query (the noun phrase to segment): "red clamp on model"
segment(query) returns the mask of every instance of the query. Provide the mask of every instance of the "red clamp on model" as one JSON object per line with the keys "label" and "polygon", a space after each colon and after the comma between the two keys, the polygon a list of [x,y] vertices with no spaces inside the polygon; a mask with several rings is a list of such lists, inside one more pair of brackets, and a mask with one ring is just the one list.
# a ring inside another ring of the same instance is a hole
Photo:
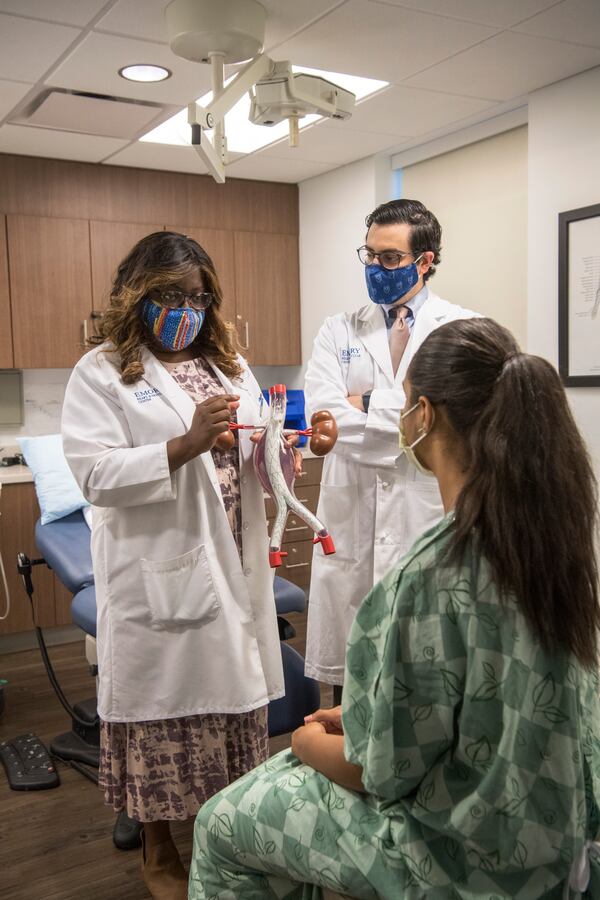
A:
{"label": "red clamp on model", "polygon": [[325,555],[329,555],[335,553],[335,548],[333,540],[330,534],[317,534],[313,540],[313,544],[321,543],[323,551]]}
{"label": "red clamp on model", "polygon": [[288,553],[286,551],[276,550],[269,550],[269,559],[270,567],[273,568],[280,566],[283,558],[288,556]]}

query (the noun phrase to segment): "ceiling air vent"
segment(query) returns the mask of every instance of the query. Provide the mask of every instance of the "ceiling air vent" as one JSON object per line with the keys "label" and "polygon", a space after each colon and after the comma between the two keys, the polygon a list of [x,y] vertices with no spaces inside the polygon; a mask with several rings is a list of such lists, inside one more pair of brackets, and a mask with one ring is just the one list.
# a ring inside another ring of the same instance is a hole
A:
{"label": "ceiling air vent", "polygon": [[168,105],[85,92],[73,91],[50,88],[45,90],[16,115],[9,119],[12,123],[50,129],[103,136],[130,139],[134,139],[163,113],[163,117],[171,113],[172,107]]}

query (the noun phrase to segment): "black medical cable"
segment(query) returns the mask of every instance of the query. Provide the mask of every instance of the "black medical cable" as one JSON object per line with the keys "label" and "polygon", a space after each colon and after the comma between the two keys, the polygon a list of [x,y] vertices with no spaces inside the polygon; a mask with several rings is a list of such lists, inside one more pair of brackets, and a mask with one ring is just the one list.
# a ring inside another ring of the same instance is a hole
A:
{"label": "black medical cable", "polygon": [[44,665],[51,684],[59,701],[67,713],[76,723],[85,728],[92,728],[97,726],[100,722],[98,715],[92,720],[80,718],[68,701],[59,684],[49,656],[42,629],[36,621],[33,597],[34,590],[31,575],[31,566],[43,564],[48,565],[44,559],[37,559],[31,560],[23,553],[17,553],[17,570],[22,577],[25,589],[30,601],[32,614],[32,619]]}

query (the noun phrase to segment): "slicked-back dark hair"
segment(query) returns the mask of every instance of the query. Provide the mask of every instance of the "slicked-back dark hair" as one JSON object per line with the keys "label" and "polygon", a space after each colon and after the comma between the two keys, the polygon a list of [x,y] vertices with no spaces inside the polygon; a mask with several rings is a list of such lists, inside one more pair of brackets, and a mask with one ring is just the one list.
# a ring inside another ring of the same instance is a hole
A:
{"label": "slicked-back dark hair", "polygon": [[411,252],[416,256],[424,252],[430,251],[434,254],[432,266],[423,277],[425,282],[435,274],[437,264],[441,261],[441,244],[442,230],[437,218],[419,201],[407,199],[396,199],[380,205],[366,217],[365,223],[368,231],[372,224],[381,225],[406,224],[410,225],[410,234]]}
{"label": "slicked-back dark hair", "polygon": [[598,665],[598,637],[600,630],[600,609],[598,603],[598,573],[595,546],[597,522],[597,486],[588,454],[569,407],[564,389],[556,370],[545,359],[520,352],[512,334],[491,319],[475,318],[447,323],[429,335],[413,358],[407,372],[412,404],[422,395],[435,407],[443,404],[450,425],[465,448],[468,477],[456,504],[454,538],[449,552],[459,560],[468,541],[475,540],[491,567],[495,581],[501,592],[515,596],[534,634],[548,652],[560,648],[571,651],[586,668]]}

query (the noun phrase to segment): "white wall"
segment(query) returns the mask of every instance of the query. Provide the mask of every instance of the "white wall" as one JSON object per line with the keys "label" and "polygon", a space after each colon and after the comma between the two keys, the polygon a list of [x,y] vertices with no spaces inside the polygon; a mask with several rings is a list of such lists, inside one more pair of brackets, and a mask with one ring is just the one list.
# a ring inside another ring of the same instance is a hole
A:
{"label": "white wall", "polygon": [[[596,68],[531,94],[529,100],[529,184],[528,241],[529,249],[528,296],[528,350],[546,358],[558,365],[558,287],[557,280],[558,258],[558,212],[600,203],[600,68]],[[568,390],[569,399],[595,462],[597,473],[600,477],[600,388],[573,388]],[[599,328],[598,351],[600,358],[600,332]]]}
{"label": "white wall", "polygon": [[520,127],[407,167],[402,170],[402,196],[422,201],[436,215],[442,227],[442,262],[430,283],[433,290],[445,299],[492,317],[511,330],[521,345],[526,346],[527,224],[527,127]]}
{"label": "white wall", "polygon": [[302,388],[306,364],[312,352],[313,341],[325,318],[336,313],[359,308],[367,299],[363,267],[354,251],[365,241],[365,216],[379,203],[392,198],[392,174],[389,158],[370,157],[299,183],[301,321],[302,333],[302,367],[257,367],[253,369],[262,387],[281,382],[291,388]]}

